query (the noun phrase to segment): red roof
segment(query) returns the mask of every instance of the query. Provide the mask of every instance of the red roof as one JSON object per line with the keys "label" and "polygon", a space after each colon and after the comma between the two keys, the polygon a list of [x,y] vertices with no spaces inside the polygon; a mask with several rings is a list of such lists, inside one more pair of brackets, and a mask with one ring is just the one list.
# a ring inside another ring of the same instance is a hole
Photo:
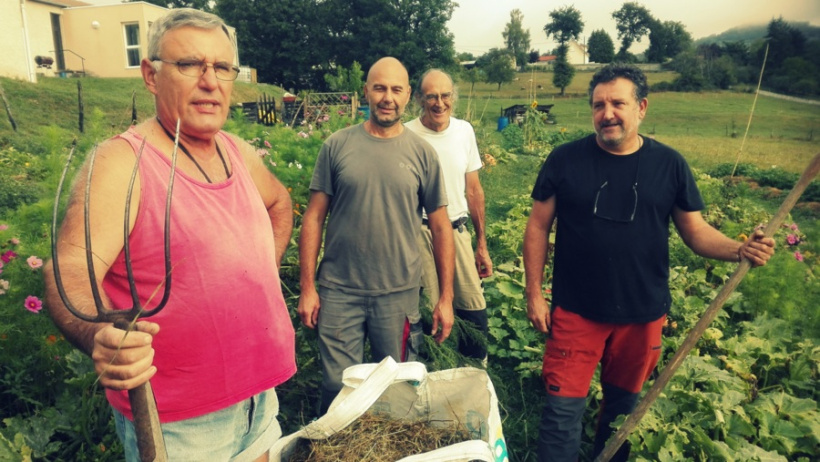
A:
{"label": "red roof", "polygon": [[538,62],[547,62],[552,61],[557,59],[557,56],[553,55],[543,55],[538,57]]}

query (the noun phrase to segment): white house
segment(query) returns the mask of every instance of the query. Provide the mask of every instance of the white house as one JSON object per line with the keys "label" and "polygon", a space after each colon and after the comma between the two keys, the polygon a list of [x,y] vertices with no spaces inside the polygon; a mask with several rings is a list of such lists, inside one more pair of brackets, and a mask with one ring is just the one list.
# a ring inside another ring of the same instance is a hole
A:
{"label": "white house", "polygon": [[[147,55],[147,33],[152,22],[167,12],[166,8],[141,1],[103,5],[93,5],[77,0],[0,0],[0,41],[5,47],[5,56],[0,62],[0,75],[36,82],[38,75],[49,76],[74,74],[91,75],[99,77],[140,77],[140,61]],[[236,29],[228,27],[232,38],[236,44]],[[238,52],[235,61],[239,63]]]}

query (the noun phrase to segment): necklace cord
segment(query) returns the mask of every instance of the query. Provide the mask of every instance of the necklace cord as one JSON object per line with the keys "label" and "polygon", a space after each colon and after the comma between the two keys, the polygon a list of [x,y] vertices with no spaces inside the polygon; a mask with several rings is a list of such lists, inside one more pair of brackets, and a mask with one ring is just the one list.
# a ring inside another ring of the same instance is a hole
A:
{"label": "necklace cord", "polygon": [[[183,152],[194,164],[204,177],[208,183],[213,183],[213,182],[200,165],[180,140],[178,144],[179,147]],[[225,159],[217,142],[215,142],[217,153],[223,165],[227,179],[231,176]],[[176,138],[162,123],[158,116],[155,118],[162,129],[172,142],[176,142]]]}

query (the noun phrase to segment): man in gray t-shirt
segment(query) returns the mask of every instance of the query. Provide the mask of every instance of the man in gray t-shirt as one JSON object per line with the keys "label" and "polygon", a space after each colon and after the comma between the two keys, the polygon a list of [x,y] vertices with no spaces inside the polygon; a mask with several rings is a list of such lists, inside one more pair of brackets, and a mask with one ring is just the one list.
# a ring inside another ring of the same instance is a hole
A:
{"label": "man in gray t-shirt", "polygon": [[[345,368],[363,362],[365,338],[369,339],[373,361],[379,361],[388,355],[399,361],[411,360],[418,349],[422,336],[418,309],[421,260],[416,238],[422,219],[422,208],[427,210],[440,286],[440,297],[433,313],[433,332],[439,344],[448,337],[453,323],[453,287],[454,248],[451,225],[446,211],[447,197],[437,155],[429,144],[399,123],[411,93],[407,71],[397,59],[388,57],[376,62],[369,71],[364,94],[370,105],[370,119],[361,124],[339,131],[327,139],[320,151],[310,186],[311,196],[304,218],[300,238],[301,294],[298,309],[301,320],[309,328],[317,327],[323,373],[320,412],[324,413],[342,386],[341,379]],[[327,218],[325,250],[317,275],[316,265],[322,241],[322,229]]]}

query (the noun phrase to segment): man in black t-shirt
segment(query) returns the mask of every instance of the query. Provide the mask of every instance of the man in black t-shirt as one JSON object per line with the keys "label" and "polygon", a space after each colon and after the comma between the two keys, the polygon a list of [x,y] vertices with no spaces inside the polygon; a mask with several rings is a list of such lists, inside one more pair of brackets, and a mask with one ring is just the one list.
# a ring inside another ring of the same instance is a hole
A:
{"label": "man in black t-shirt", "polygon": [[[524,237],[524,255],[528,317],[536,329],[549,335],[544,357],[543,374],[548,399],[541,420],[538,453],[539,461],[574,461],[578,457],[585,401],[592,375],[600,361],[603,395],[593,456],[598,456],[611,432],[610,425],[617,416],[632,412],[641,389],[660,356],[662,324],[670,307],[668,238],[670,219],[689,248],[702,257],[739,262],[745,257],[755,266],[764,265],[774,252],[774,240],[757,231],[744,243],[733,241],[705,222],[700,212],[704,205],[688,165],[677,151],[637,133],[648,106],[646,76],[636,67],[613,63],[594,74],[589,89],[595,135],[560,146],[549,155],[539,174],[532,194],[533,206]],[[543,272],[548,256],[549,231],[557,219],[551,308],[542,294]],[[625,460],[629,449],[625,445],[614,460]]]}

